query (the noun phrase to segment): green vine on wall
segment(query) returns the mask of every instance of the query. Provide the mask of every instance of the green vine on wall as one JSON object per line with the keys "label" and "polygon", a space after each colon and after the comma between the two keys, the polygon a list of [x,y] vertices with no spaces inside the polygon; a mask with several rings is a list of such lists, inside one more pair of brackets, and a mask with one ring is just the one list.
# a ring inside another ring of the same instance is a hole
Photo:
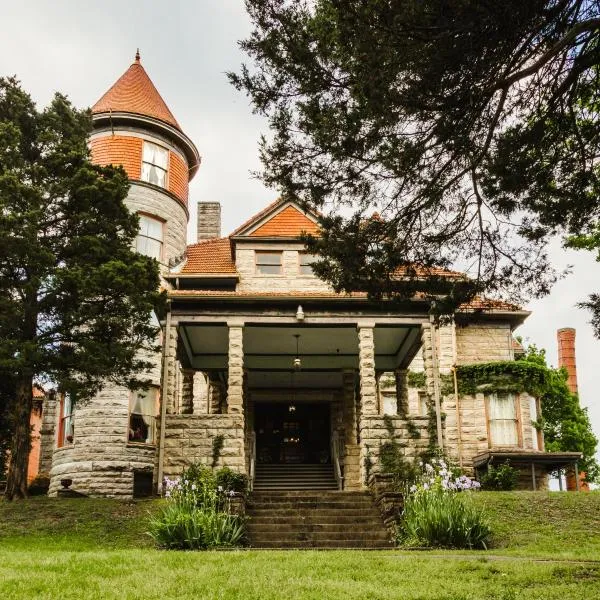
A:
{"label": "green vine on wall", "polygon": [[[551,384],[551,373],[547,366],[522,360],[514,361],[501,361],[469,365],[458,366],[456,370],[457,376],[459,393],[472,395],[478,393],[508,392],[519,393],[524,391],[535,397],[541,397],[547,392]],[[448,394],[454,392],[452,377],[450,377],[451,390],[447,389],[447,381],[444,386],[443,393]]]}

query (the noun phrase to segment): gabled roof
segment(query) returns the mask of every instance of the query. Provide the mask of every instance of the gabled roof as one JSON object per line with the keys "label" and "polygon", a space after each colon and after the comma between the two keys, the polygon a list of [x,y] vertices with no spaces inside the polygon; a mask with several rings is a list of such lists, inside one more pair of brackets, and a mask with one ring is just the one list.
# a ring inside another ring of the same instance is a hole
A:
{"label": "gabled roof", "polygon": [[279,199],[252,217],[233,232],[230,237],[262,237],[275,238],[279,237],[290,238],[298,238],[303,233],[318,234],[317,215],[304,211],[294,202]]}
{"label": "gabled roof", "polygon": [[233,274],[237,273],[232,254],[231,242],[229,238],[217,238],[213,239],[205,240],[187,247],[187,259],[183,267],[179,272],[181,274]]}
{"label": "gabled roof", "polygon": [[180,131],[181,129],[175,118],[144,69],[140,61],[139,51],[137,52],[134,63],[130,67],[94,105],[91,110],[93,114],[112,112],[124,112],[153,117],[171,125]]}

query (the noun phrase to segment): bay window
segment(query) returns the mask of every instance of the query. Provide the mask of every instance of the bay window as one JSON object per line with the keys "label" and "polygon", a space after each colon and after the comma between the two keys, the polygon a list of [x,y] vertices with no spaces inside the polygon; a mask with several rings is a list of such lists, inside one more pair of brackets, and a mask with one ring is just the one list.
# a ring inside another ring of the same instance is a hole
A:
{"label": "bay window", "polygon": [[519,446],[518,420],[515,395],[511,393],[494,393],[487,396],[488,410],[488,420],[491,446]]}

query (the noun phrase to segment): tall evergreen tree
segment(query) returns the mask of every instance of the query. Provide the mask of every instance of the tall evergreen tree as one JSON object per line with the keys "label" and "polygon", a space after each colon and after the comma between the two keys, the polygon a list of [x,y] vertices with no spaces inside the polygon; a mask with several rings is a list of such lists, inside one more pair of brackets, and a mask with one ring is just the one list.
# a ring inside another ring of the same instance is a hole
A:
{"label": "tall evergreen tree", "polygon": [[13,382],[10,393],[1,395],[5,405],[0,413],[8,416],[12,437],[6,495],[8,499],[26,496],[28,454],[30,449],[30,420],[33,380],[53,382],[80,403],[90,397],[108,381],[133,386],[141,383],[149,365],[140,351],[155,349],[156,328],[151,324],[151,313],[160,304],[158,263],[131,250],[138,231],[138,218],[123,204],[130,184],[122,167],[101,167],[90,163],[87,143],[91,128],[91,113],[75,109],[65,97],[57,93],[49,106],[40,112],[15,78],[0,78],[0,378]]}
{"label": "tall evergreen tree", "polygon": [[[593,0],[245,0],[255,30],[240,44],[253,62],[229,77],[234,85],[248,93],[257,112],[268,116],[272,134],[261,141],[264,181],[310,207],[322,210],[322,238],[309,243],[322,258],[314,270],[339,290],[365,289],[374,294],[410,295],[424,271],[412,267],[444,266],[464,270],[470,277],[469,285],[457,279],[443,308],[449,311],[477,293],[488,292],[518,301],[547,292],[558,275],[547,260],[546,245],[552,235],[586,235],[598,230],[600,219],[600,138],[598,134],[600,2]],[[391,275],[403,268],[404,282],[397,282]],[[600,313],[600,301],[588,305]]]}

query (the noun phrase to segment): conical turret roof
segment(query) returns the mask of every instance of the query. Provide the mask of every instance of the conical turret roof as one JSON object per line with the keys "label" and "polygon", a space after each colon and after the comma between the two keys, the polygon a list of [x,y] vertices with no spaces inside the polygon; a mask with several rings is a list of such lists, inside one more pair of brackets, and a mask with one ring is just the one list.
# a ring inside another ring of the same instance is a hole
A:
{"label": "conical turret roof", "polygon": [[128,69],[113,85],[92,107],[92,114],[111,112],[123,112],[137,114],[155,118],[171,125],[180,131],[182,131],[177,121],[146,72],[140,61],[140,55],[137,51],[134,62]]}

